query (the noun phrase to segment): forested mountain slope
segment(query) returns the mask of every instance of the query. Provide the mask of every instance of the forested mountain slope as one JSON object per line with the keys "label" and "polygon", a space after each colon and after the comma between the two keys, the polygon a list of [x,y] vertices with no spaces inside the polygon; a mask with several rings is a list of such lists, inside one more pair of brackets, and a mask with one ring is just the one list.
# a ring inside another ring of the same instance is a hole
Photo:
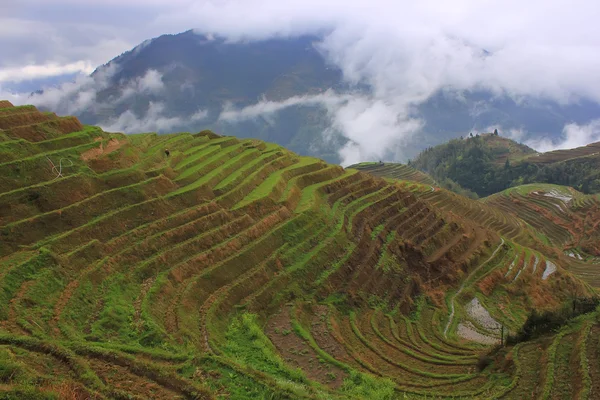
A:
{"label": "forested mountain slope", "polygon": [[452,140],[447,143],[426,149],[409,164],[413,167],[430,174],[433,178],[449,187],[453,182],[484,197],[514,186],[531,183],[546,183],[571,186],[587,194],[600,192],[600,143],[594,143],[587,146],[570,150],[562,150],[540,154],[523,145],[492,133]]}

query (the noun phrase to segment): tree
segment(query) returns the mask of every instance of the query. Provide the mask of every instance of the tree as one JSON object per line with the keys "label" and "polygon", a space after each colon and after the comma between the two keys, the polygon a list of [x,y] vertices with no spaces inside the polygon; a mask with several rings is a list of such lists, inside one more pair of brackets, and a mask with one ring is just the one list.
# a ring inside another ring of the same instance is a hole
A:
{"label": "tree", "polygon": [[498,136],[498,130],[496,129],[494,129],[493,135]]}
{"label": "tree", "polygon": [[508,158],[507,157],[504,168],[507,169],[511,168],[510,167],[510,162]]}
{"label": "tree", "polygon": [[471,137],[473,137],[473,133],[471,131],[470,136]]}

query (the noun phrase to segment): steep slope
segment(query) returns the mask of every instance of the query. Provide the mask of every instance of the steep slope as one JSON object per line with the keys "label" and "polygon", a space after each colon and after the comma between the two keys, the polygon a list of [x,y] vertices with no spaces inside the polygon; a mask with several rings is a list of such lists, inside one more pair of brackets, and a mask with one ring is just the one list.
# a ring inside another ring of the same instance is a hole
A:
{"label": "steep slope", "polygon": [[555,247],[563,250],[565,254],[571,258],[572,270],[577,271],[580,276],[585,277],[597,286],[600,282],[597,277],[597,269],[594,264],[600,262],[600,198],[596,195],[584,195],[569,187],[554,185],[530,184],[509,189],[481,200],[487,204],[492,205],[510,214],[517,216],[527,223],[537,231],[540,238]]}
{"label": "steep slope", "polygon": [[597,156],[600,152],[600,143],[592,143],[585,146],[566,150],[557,150],[544,153],[531,155],[527,157],[527,161],[538,164],[548,164],[568,161],[582,157]]}
{"label": "steep slope", "polygon": [[[221,112],[255,104],[262,99],[275,102],[298,96],[316,95],[330,89],[340,91],[345,88],[340,70],[327,64],[315,45],[319,38],[312,36],[232,43],[222,38],[210,38],[189,31],[176,35],[164,35],[147,42],[119,56],[97,69],[92,76],[99,83],[94,105],[76,115],[88,124],[99,124],[115,130],[135,130],[135,125],[118,118],[129,111],[139,119],[153,120],[152,105],[161,104],[164,118],[175,118],[180,122],[171,128],[188,130],[209,127],[218,132],[222,131],[241,137],[250,137],[275,142],[302,154],[309,154],[338,163],[337,149],[344,143],[340,138],[325,141],[321,134],[329,122],[325,110],[314,105],[294,106],[272,115],[258,115],[254,118],[229,119]],[[124,95],[135,81],[136,94],[130,96]],[[193,118],[199,111],[204,117],[200,119]]]}
{"label": "steep slope", "polygon": [[[529,309],[554,309],[572,297],[591,296],[592,289],[567,271],[570,266],[516,217],[505,216],[493,208],[427,185],[406,181],[388,181],[293,153],[275,144],[203,133],[117,135],[38,112],[34,108],[5,105],[0,111],[7,119],[0,136],[0,168],[0,347],[2,390],[14,397],[49,398],[53,395],[92,398],[371,398],[375,399],[440,397],[497,398],[533,384],[512,367],[477,370],[477,357],[498,339],[497,320],[513,332],[524,322]],[[458,212],[457,204],[470,211]]]}
{"label": "steep slope", "polygon": [[359,164],[351,165],[347,168],[357,169],[371,174],[377,176],[385,178],[391,178],[401,180],[408,180],[425,184],[434,185],[435,181],[430,176],[407,165],[394,163],[372,162],[365,162]]}

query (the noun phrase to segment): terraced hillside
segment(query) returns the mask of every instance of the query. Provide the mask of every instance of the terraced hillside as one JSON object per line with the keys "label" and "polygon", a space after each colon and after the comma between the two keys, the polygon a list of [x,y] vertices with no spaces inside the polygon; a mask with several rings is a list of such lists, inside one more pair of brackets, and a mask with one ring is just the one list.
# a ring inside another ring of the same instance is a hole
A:
{"label": "terraced hillside", "polygon": [[486,204],[491,205],[511,215],[517,216],[533,228],[541,240],[554,247],[562,250],[566,256],[570,257],[571,270],[577,272],[580,276],[596,286],[600,285],[597,268],[600,263],[600,198],[596,195],[584,195],[572,188],[555,185],[532,184],[513,188],[481,200]]}
{"label": "terraced hillside", "polygon": [[430,176],[407,165],[398,163],[368,162],[357,164],[347,167],[370,173],[375,176],[386,178],[391,178],[401,180],[413,181],[428,185],[434,185],[435,181]]}
{"label": "terraced hillside", "polygon": [[[597,356],[596,322],[587,317],[583,331],[564,331],[547,347],[528,342],[502,351],[488,368],[478,368],[479,357],[497,343],[501,325],[516,332],[532,309],[554,309],[573,297],[590,296],[594,290],[569,272],[571,257],[559,254],[518,217],[500,212],[496,208],[415,182],[389,180],[296,155],[274,144],[216,135],[209,131],[197,133],[121,135],[82,125],[76,120],[1,103],[0,116],[0,398],[89,398],[102,399],[249,398],[381,399],[404,398],[521,398],[539,387],[557,399],[569,390],[582,398],[591,398],[598,383],[593,363]],[[590,378],[571,388],[565,377],[575,378],[573,367]],[[445,204],[462,204],[463,212]]]}
{"label": "terraced hillside", "polygon": [[[564,263],[570,265],[570,270],[584,280],[596,287],[600,286],[597,265],[600,261],[600,195],[585,195],[572,188],[558,185],[540,184],[530,184],[515,187],[477,201],[472,201],[454,193],[442,189],[419,185],[416,193],[422,199],[427,201],[436,209],[453,213],[474,223],[478,223],[522,245],[536,249],[557,259],[563,259]],[[382,169],[379,176],[390,178],[389,169]]]}
{"label": "terraced hillside", "polygon": [[532,163],[541,164],[547,164],[572,160],[581,157],[595,157],[600,156],[600,142],[596,142],[580,147],[572,149],[551,151],[546,153],[529,155],[526,160]]}

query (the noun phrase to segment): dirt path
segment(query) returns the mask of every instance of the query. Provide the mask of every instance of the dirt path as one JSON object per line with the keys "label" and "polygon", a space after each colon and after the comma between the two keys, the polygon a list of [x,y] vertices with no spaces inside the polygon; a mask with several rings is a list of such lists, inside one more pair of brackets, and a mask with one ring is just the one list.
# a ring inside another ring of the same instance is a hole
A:
{"label": "dirt path", "polygon": [[[102,155],[111,153],[117,150],[126,143],[113,138],[108,141],[108,142],[105,148],[102,142],[99,147],[91,149],[81,154],[82,160],[87,161],[96,159],[102,156]],[[96,138],[95,141],[101,141],[103,138]]]}
{"label": "dirt path", "polygon": [[17,321],[18,313],[16,308],[22,300],[25,295],[32,285],[36,283],[33,279],[22,283],[21,287],[15,295],[9,302],[8,319],[5,321],[6,327],[12,328],[13,331],[19,334],[29,335],[32,333],[25,330]]}
{"label": "dirt path", "polygon": [[463,284],[459,287],[458,291],[453,295],[450,301],[450,305],[451,311],[447,324],[444,330],[444,337],[448,338],[447,337],[447,332],[449,328],[452,323],[455,311],[455,307],[454,302],[457,296],[461,293],[469,279],[470,278],[485,265],[494,258],[497,253],[504,244],[505,242],[503,238],[501,238],[501,242],[488,259],[482,263],[476,268],[463,280]]}

